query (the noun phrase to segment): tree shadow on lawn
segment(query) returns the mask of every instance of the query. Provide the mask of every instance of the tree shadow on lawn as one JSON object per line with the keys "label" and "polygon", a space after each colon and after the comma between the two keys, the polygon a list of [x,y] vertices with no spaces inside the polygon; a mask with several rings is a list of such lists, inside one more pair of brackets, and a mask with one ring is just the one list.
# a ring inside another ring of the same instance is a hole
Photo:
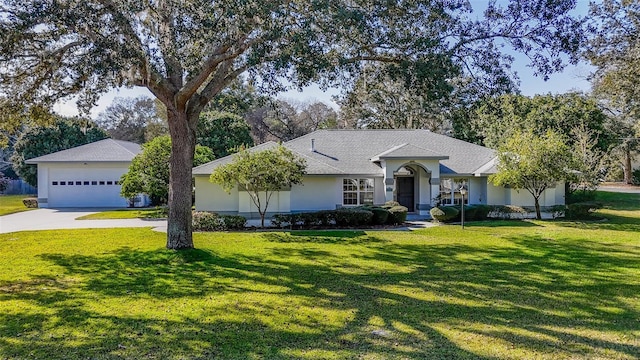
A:
{"label": "tree shadow on lawn", "polygon": [[575,221],[558,221],[557,225],[565,227],[583,229],[609,230],[614,231],[635,232],[640,234],[640,218],[636,216],[628,216],[605,213],[596,213],[595,216],[600,216],[605,217],[600,219],[594,218],[593,220]]}
{"label": "tree shadow on lawn", "polygon": [[[550,241],[534,236],[514,236],[508,240],[518,246],[481,247],[470,244],[427,245],[377,241],[350,259],[339,259],[321,243],[314,249],[292,249],[275,245],[266,256],[244,255],[222,256],[208,249],[179,252],[121,249],[99,256],[48,254],[42,258],[63,268],[66,276],[81,279],[74,285],[37,292],[0,292],[0,301],[25,300],[45,307],[46,316],[34,310],[0,314],[0,356],[72,358],[76,357],[125,358],[155,357],[172,358],[262,358],[275,359],[335,356],[339,358],[369,357],[420,359],[428,358],[485,359],[501,358],[482,349],[488,345],[506,358],[513,347],[526,349],[525,357],[597,357],[605,353],[620,358],[633,358],[640,350],[633,333],[637,326],[637,304],[629,304],[640,292],[639,284],[629,280],[640,271],[640,255],[627,247],[584,241]],[[169,318],[132,313],[116,314],[97,308],[95,301],[109,298],[128,302],[134,299],[156,299],[155,306],[166,304],[171,312],[185,311],[171,306],[196,300],[196,312]],[[614,337],[621,333],[633,335],[625,341]],[[360,272],[344,271],[345,262],[353,269],[362,268]],[[386,330],[380,335],[372,334],[372,330]],[[52,292],[70,296],[46,296]]]}

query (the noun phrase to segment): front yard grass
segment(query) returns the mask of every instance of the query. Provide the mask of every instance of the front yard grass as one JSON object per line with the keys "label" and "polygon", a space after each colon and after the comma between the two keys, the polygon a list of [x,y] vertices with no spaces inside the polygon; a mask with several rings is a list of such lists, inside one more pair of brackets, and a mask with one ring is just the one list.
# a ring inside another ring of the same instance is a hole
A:
{"label": "front yard grass", "polygon": [[624,198],[633,197],[635,205],[602,209],[602,215],[612,219],[606,222],[530,221],[501,221],[468,224],[464,231],[458,226],[442,226],[413,232],[325,231],[213,233],[194,234],[196,250],[177,252],[164,250],[165,235],[146,229],[70,230],[0,234],[0,358],[95,359],[185,359],[200,358],[249,359],[637,359],[640,347],[640,196],[623,194]]}
{"label": "front yard grass", "polygon": [[6,215],[23,211],[34,210],[26,207],[21,200],[28,197],[34,197],[31,195],[0,195],[0,216]]}

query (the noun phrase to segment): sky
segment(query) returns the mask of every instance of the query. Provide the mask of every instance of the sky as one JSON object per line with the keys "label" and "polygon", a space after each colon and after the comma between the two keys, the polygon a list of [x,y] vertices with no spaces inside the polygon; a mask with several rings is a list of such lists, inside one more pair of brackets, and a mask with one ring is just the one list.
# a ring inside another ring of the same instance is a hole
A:
{"label": "sky", "polygon": [[[511,53],[515,58],[511,69],[516,72],[520,80],[520,90],[523,95],[528,96],[539,94],[558,94],[573,91],[589,92],[591,87],[587,77],[594,70],[588,63],[582,63],[567,66],[562,73],[551,74],[547,80],[534,76],[533,69],[528,67],[528,59],[524,55],[517,53]],[[300,91],[296,90],[291,90],[281,93],[278,97],[288,100],[294,100],[300,102],[314,102],[319,101],[327,103],[337,109],[338,105],[333,101],[332,97],[339,94],[340,90],[336,88],[323,91],[315,84]],[[117,97],[133,97],[142,96],[153,97],[151,93],[144,88],[122,88],[112,90],[101,97],[91,112],[91,117],[94,118],[101,112]],[[60,114],[71,116],[78,114],[74,99],[64,102],[60,102],[54,106],[54,111]],[[577,6],[573,13],[580,16],[588,14],[588,0],[577,0]],[[481,8],[488,2],[484,0],[469,0],[475,10]],[[506,0],[498,0],[498,2],[506,2]]]}

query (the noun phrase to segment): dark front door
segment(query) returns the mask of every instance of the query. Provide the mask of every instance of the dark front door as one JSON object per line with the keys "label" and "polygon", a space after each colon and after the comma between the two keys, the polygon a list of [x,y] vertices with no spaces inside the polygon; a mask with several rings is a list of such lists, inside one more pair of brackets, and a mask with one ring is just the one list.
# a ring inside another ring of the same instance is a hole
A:
{"label": "dark front door", "polygon": [[396,177],[397,193],[397,201],[403,206],[407,207],[409,212],[414,212],[414,177]]}

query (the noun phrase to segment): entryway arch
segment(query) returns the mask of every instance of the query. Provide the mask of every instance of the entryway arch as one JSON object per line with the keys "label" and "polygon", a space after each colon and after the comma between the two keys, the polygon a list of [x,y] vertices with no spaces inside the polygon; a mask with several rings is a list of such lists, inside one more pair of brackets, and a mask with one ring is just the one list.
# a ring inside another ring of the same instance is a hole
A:
{"label": "entryway arch", "polygon": [[406,162],[398,167],[393,173],[395,186],[394,197],[395,201],[408,208],[409,212],[415,212],[426,206],[430,206],[431,191],[430,187],[431,171],[421,164],[414,162]]}

